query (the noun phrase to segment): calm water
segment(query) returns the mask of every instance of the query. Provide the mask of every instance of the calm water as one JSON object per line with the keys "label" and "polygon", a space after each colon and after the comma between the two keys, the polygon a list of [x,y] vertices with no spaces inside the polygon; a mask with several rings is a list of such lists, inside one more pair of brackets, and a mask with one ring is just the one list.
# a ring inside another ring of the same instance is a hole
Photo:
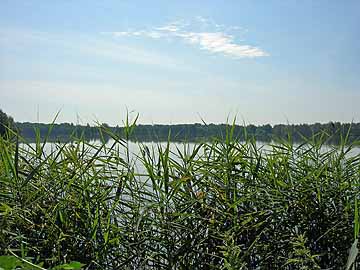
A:
{"label": "calm water", "polygon": [[[150,150],[151,154],[153,148],[155,156],[156,156],[158,146],[165,150],[168,142],[135,142],[129,141],[128,144],[129,152],[132,160],[137,159],[140,154],[140,149],[146,147]],[[187,153],[192,153],[193,149],[198,146],[198,144],[192,143],[188,143],[170,142],[170,151],[172,154],[172,156],[176,158],[176,154],[178,150],[182,153],[189,154]],[[272,149],[271,143],[267,142],[256,142],[256,147],[265,153]],[[46,153],[50,153],[58,150],[59,144],[51,143],[47,143],[44,149]],[[353,156],[360,155],[360,147],[354,147],[348,154],[348,156]],[[126,157],[126,147],[123,147],[118,144],[116,149],[122,156]],[[337,146],[329,145],[324,145],[322,150],[327,151],[331,149],[337,149]],[[114,144],[114,140],[109,140],[106,144],[107,150]],[[90,141],[89,144],[96,145],[101,145],[101,141]],[[204,152],[204,148],[199,151],[200,154]],[[35,147],[35,144],[29,144],[33,147]],[[106,154],[106,150],[104,154]]]}
{"label": "calm water", "polygon": [[[148,142],[144,143],[132,142],[128,142],[130,164],[134,169],[136,173],[142,174],[146,175],[146,170],[143,164],[139,159],[141,155],[140,149],[144,149],[146,146],[149,150],[151,155],[153,155],[156,161],[158,154],[158,147],[160,147],[164,150],[168,144],[165,142],[160,143],[158,142]],[[170,143],[170,156],[176,161],[181,161],[177,155],[178,150],[184,155],[188,155],[192,153],[195,147],[199,146],[194,143]],[[45,147],[45,154],[58,151],[59,147],[59,144],[51,143],[47,143]],[[126,160],[127,154],[125,146],[117,145],[114,151],[118,151],[117,155],[121,156],[122,158]],[[268,143],[262,142],[257,142],[257,148],[260,149],[266,154],[267,151],[271,150],[272,146]],[[111,140],[107,143],[103,152],[98,155],[109,156],[109,150],[115,141]],[[358,147],[353,149],[348,153],[348,157],[360,155],[360,147]],[[336,148],[336,146],[330,146],[328,145],[323,147],[324,151],[327,151]],[[101,145],[101,141],[93,141],[88,143],[91,145]],[[148,189],[148,190],[152,190],[152,186],[144,182],[144,187]],[[199,151],[199,155],[202,155],[206,151],[204,147]],[[96,149],[92,149],[92,150],[87,153],[91,154],[95,154]],[[124,199],[129,199],[125,195]],[[34,147],[35,143],[30,146]],[[139,175],[139,179],[143,178]],[[111,174],[114,172],[108,172]]]}

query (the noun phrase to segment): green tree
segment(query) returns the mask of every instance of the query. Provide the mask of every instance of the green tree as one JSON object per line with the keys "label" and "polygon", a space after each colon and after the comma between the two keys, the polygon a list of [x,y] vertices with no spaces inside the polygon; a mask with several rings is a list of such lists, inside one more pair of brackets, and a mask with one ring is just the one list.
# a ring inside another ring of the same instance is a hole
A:
{"label": "green tree", "polygon": [[9,116],[0,109],[0,136],[5,136],[6,132],[8,128],[14,128],[15,126],[13,118],[10,116]]}

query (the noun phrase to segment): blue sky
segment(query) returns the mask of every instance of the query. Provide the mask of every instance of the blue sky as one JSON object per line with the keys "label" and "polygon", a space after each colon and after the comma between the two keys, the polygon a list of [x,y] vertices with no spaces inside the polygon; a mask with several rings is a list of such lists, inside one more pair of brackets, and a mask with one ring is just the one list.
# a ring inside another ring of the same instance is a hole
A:
{"label": "blue sky", "polygon": [[347,122],[360,121],[360,78],[358,74],[360,70],[360,1],[184,1],[39,1],[2,0],[0,12],[0,108],[14,117],[18,121],[34,121],[49,122],[61,110],[58,122],[71,122],[92,123],[96,120],[114,125],[122,123],[127,109],[140,114],[140,123],[186,123],[201,122],[201,118],[210,123],[225,122],[228,115],[237,115],[239,121],[256,124],[299,123],[338,121]]}

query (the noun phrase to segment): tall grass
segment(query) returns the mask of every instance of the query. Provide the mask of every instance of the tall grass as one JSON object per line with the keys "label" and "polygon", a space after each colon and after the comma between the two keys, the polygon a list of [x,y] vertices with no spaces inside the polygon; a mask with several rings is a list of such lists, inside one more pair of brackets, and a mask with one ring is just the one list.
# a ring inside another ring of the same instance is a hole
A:
{"label": "tall grass", "polygon": [[[102,127],[101,132],[112,138],[111,143],[91,143],[80,138],[68,144],[57,143],[51,152],[45,150],[45,143],[38,140],[36,144],[27,144],[19,137],[15,140],[0,138],[0,255],[15,256],[26,262],[31,262],[33,269],[49,268],[74,261],[81,262],[86,269],[338,269],[356,267],[357,241],[359,229],[358,203],[360,175],[360,155],[352,156],[348,154],[356,144],[346,144],[346,137],[338,147],[322,147],[327,137],[320,133],[299,146],[287,141],[280,141],[271,145],[269,149],[261,149],[252,138],[244,142],[237,141],[230,126],[224,138],[196,145],[173,148],[170,144],[139,145],[138,154],[130,154],[128,142]],[[128,139],[136,124],[127,122]]]}

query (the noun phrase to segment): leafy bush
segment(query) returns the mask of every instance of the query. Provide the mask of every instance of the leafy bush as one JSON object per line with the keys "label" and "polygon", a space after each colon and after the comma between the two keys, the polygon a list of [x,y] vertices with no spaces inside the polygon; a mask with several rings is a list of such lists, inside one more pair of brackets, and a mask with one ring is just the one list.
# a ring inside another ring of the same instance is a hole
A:
{"label": "leafy bush", "polygon": [[[43,264],[35,265],[30,262],[16,256],[0,256],[0,270],[8,270],[19,269],[28,270],[45,269],[40,266]],[[56,270],[70,270],[81,269],[84,265],[78,262],[71,262],[68,264],[64,264],[56,266],[51,269]]]}

